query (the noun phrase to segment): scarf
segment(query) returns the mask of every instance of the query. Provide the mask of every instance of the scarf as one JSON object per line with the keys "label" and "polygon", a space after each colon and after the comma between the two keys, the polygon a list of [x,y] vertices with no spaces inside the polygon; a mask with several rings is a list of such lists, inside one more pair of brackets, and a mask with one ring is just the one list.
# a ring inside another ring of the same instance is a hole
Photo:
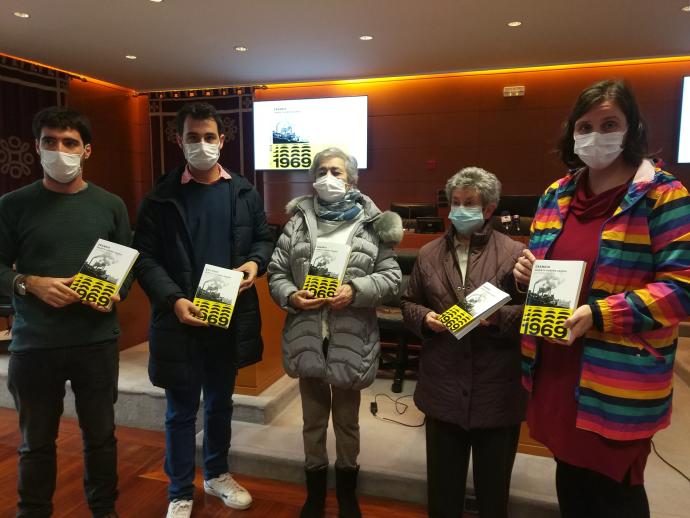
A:
{"label": "scarf", "polygon": [[329,203],[319,199],[317,195],[314,196],[314,207],[317,217],[329,221],[347,221],[355,218],[363,211],[363,197],[360,191],[352,187],[345,195],[342,200]]}

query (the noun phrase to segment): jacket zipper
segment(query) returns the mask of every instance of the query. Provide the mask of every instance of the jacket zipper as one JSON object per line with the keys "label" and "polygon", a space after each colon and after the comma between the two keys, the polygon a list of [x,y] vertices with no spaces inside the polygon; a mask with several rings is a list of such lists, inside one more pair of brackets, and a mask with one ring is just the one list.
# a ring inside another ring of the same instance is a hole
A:
{"label": "jacket zipper", "polygon": [[[307,212],[302,208],[300,204],[297,204],[297,208],[302,212],[309,236],[310,236],[310,256],[307,268],[307,275],[308,273],[310,262],[315,250],[316,245],[316,241],[318,238],[318,227],[315,233],[310,222]],[[366,223],[372,222],[377,218],[375,216],[366,220],[362,220],[357,223],[357,227],[352,231],[348,239],[348,244],[349,244],[357,231]],[[322,323],[324,319],[324,314],[329,308],[322,307],[320,310],[320,322]],[[332,313],[328,313],[327,323],[330,329],[330,320],[332,317]],[[328,358],[326,358],[326,366],[328,363]],[[316,235],[316,240],[311,238]],[[299,286],[298,289],[302,289]]]}

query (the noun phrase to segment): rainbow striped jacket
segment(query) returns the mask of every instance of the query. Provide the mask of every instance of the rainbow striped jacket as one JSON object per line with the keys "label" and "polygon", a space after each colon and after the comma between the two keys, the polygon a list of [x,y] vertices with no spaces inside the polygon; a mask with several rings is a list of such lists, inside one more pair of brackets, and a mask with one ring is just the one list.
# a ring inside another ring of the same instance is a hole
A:
{"label": "rainbow striped jacket", "polygon": [[[676,178],[644,160],[620,205],[604,224],[599,239],[599,252],[593,271],[591,287],[583,286],[583,290],[589,288],[588,303],[592,309],[594,326],[584,338],[580,379],[576,394],[578,402],[576,426],[615,440],[630,440],[650,437],[657,431],[670,425],[673,368],[678,334],[678,323],[690,314],[690,198],[686,189]],[[544,258],[560,233],[579,179],[583,175],[581,170],[553,183],[542,196],[533,223],[529,248],[537,258]],[[534,337],[523,336],[521,344],[523,385],[531,392],[534,371],[538,364],[538,342]]]}

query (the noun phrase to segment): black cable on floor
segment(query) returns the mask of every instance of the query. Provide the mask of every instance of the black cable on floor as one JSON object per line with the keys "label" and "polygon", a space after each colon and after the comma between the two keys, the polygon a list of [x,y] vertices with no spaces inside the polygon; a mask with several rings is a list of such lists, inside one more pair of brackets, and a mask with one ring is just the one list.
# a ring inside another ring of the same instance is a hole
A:
{"label": "black cable on floor", "polygon": [[385,397],[394,403],[396,412],[400,415],[404,415],[410,405],[400,402],[401,399],[412,397],[411,394],[401,396],[395,399],[384,393],[379,393],[374,396],[374,400],[370,404],[370,410],[373,416],[380,420],[395,423],[407,427],[415,428],[424,426],[426,417],[424,418],[420,424],[409,424],[385,417],[378,416],[378,408],[377,397]]}
{"label": "black cable on floor", "polygon": [[657,450],[653,440],[651,440],[651,445],[654,452],[663,462],[674,470],[678,473],[689,482],[690,482],[690,478],[684,473],[679,469],[666,460],[666,459],[659,454]]}

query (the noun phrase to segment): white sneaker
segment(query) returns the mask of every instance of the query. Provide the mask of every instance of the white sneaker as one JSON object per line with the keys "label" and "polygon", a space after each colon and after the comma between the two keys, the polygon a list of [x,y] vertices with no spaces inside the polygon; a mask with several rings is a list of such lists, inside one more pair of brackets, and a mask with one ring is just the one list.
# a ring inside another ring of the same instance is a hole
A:
{"label": "white sneaker", "polygon": [[193,501],[191,500],[175,500],[170,502],[167,513],[166,518],[189,518],[191,517]]}
{"label": "white sneaker", "polygon": [[252,503],[252,498],[248,491],[235,481],[229,473],[225,473],[216,478],[204,481],[204,491],[208,494],[221,498],[226,506],[234,509],[241,510],[249,508]]}

